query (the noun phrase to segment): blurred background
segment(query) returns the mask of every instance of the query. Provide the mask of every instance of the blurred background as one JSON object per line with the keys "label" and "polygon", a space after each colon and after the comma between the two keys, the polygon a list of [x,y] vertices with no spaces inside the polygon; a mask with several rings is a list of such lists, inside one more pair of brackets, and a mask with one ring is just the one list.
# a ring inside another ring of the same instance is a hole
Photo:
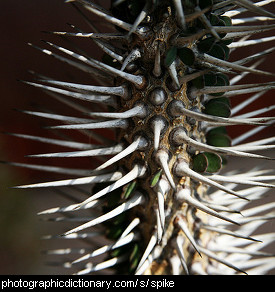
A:
{"label": "blurred background", "polygon": [[[57,148],[13,137],[1,133],[10,132],[44,136],[40,128],[46,125],[44,119],[36,119],[19,112],[14,109],[25,109],[54,108],[56,112],[63,113],[63,105],[55,101],[40,91],[18,81],[18,79],[27,80],[32,80],[32,76],[28,70],[66,80],[66,76],[71,77],[71,68],[41,53],[28,45],[29,42],[42,47],[46,46],[39,40],[43,39],[59,41],[59,39],[41,31],[63,31],[68,30],[67,22],[83,28],[87,27],[79,14],[70,4],[64,4],[64,0],[30,0],[26,1],[14,0],[1,2],[0,17],[1,30],[0,51],[1,64],[0,71],[1,104],[0,111],[0,160],[34,163],[23,155],[39,153],[55,152]],[[58,197],[52,192],[43,190],[29,191],[12,189],[11,186],[62,178],[57,175],[8,166],[0,163],[0,228],[1,232],[0,247],[0,274],[59,274],[59,270],[44,265],[44,258],[40,256],[41,250],[45,249],[45,241],[40,239],[42,235],[60,232],[58,225],[51,222],[43,222],[36,216],[37,212],[58,205]],[[274,58],[270,57],[259,67],[274,73]],[[261,107],[274,104],[274,98],[270,92],[261,101]],[[258,134],[259,138],[274,135],[274,126]],[[90,53],[92,57],[97,57],[98,51],[89,43],[86,51]],[[258,76],[250,76],[251,82],[270,81]],[[76,71],[83,83],[91,81],[87,76]],[[236,137],[240,132],[240,127],[232,127],[231,134]],[[272,221],[267,223],[267,229],[275,231]],[[251,110],[256,109],[260,104],[252,103]],[[232,59],[242,58],[242,56],[233,54]],[[248,162],[244,159],[241,166]],[[47,248],[52,244],[47,241]],[[231,163],[239,161],[232,159]],[[268,248],[274,251],[274,246]],[[34,162],[39,164],[39,159]],[[264,44],[263,48],[269,46]]]}

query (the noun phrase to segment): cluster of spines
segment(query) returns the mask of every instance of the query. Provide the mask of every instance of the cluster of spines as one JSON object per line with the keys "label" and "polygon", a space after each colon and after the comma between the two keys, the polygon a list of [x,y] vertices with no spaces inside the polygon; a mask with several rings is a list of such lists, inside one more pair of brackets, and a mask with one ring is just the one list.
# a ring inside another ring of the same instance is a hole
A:
{"label": "cluster of spines", "polygon": [[[234,62],[228,62],[229,49],[252,44],[245,40],[233,42],[233,39],[272,29],[275,25],[238,26],[242,19],[231,22],[228,16],[237,15],[247,10],[265,15],[248,21],[266,21],[275,16],[260,7],[270,1],[261,1],[255,4],[248,0],[236,1],[206,1],[203,6],[203,1],[144,1],[141,12],[137,1],[130,1],[135,17],[131,24],[117,18],[89,0],[68,1],[77,2],[93,13],[120,28],[118,33],[101,33],[89,22],[94,32],[85,33],[79,30],[75,33],[54,32],[61,35],[91,38],[108,55],[121,66],[110,65],[48,42],[51,47],[72,58],[67,58],[45,49],[36,48],[49,55],[97,77],[100,86],[95,86],[59,81],[39,76],[40,83],[25,82],[47,91],[54,97],[87,116],[83,118],[29,111],[25,113],[64,122],[65,125],[50,127],[55,130],[62,129],[78,130],[101,144],[109,143],[109,147],[16,134],[20,137],[74,148],[78,151],[33,155],[37,157],[101,157],[107,155],[115,155],[93,170],[65,168],[11,163],[15,165],[79,176],[83,174],[80,178],[22,186],[21,188],[70,186],[97,184],[92,196],[79,203],[43,211],[40,215],[72,212],[100,207],[105,214],[97,217],[66,216],[58,220],[89,221],[63,234],[62,238],[80,238],[94,236],[94,233],[80,233],[84,229],[103,224],[109,231],[107,236],[116,242],[91,252],[83,249],[66,249],[47,252],[54,254],[88,253],[75,261],[62,263],[64,267],[78,267],[80,273],[89,273],[110,267],[130,259],[129,270],[142,274],[154,262],[160,262],[156,270],[171,273],[220,273],[225,269],[209,263],[205,272],[198,259],[193,256],[195,250],[200,257],[205,256],[239,272],[248,268],[237,259],[230,260],[234,251],[239,254],[237,246],[244,243],[232,242],[232,253],[229,246],[224,251],[217,245],[207,243],[211,232],[244,239],[251,243],[248,251],[242,251],[247,256],[258,255],[267,256],[257,251],[261,246],[255,244],[256,239],[249,237],[256,224],[246,232],[247,222],[270,219],[274,215],[252,218],[259,212],[273,208],[273,203],[249,210],[246,219],[234,218],[253,196],[260,197],[264,195],[263,187],[275,187],[262,181],[274,179],[267,171],[261,170],[227,176],[214,174],[220,170],[227,155],[264,159],[272,159],[248,152],[274,148],[274,137],[240,145],[236,143],[247,138],[247,133],[231,142],[226,133],[225,126],[234,125],[251,125],[258,126],[250,135],[273,122],[273,117],[255,118],[258,114],[272,110],[272,106],[240,116],[229,117],[247,105],[247,101],[231,110],[228,98],[234,95],[265,91],[274,88],[274,82],[258,84],[233,85],[248,73],[271,76],[272,74],[255,68],[258,64],[250,67],[242,66],[248,62],[259,59],[272,51],[271,49]],[[151,81],[146,73],[138,67],[145,58],[139,45],[150,40],[150,29],[142,24],[152,12],[160,18],[153,10],[160,7],[168,9],[167,13],[175,13],[178,30],[169,40],[169,48],[163,52],[160,44],[155,47],[155,54],[150,66],[154,82],[165,73],[165,88],[154,85],[152,90],[148,90]],[[116,142],[90,131],[95,129],[120,129]],[[91,112],[67,97],[87,101],[105,111]],[[104,252],[110,252],[111,258],[97,264],[81,264]],[[256,264],[263,271],[272,265],[268,256]],[[125,52],[110,43],[114,40],[127,44],[131,49]],[[241,224],[240,233],[226,229],[228,223]],[[236,184],[244,184],[252,187],[241,191],[235,191]],[[242,72],[242,76],[228,80],[227,73]],[[219,191],[206,195],[207,186],[217,187]],[[128,1],[115,1],[113,6],[121,6],[128,7]],[[139,131],[143,120],[149,120],[143,132]],[[224,193],[232,194],[245,201],[233,200]],[[261,93],[257,93],[250,98],[250,102],[260,97]],[[169,248],[166,257],[162,255],[169,240]],[[161,114],[152,115],[152,107],[158,109]],[[205,220],[200,211],[213,216]],[[225,257],[217,257],[216,251],[226,253]],[[101,183],[114,182],[96,190]],[[120,167],[106,172],[105,169],[116,165]],[[129,217],[123,213],[135,207]],[[268,243],[274,235],[270,234],[265,236]],[[142,232],[143,228],[152,233],[148,236]],[[122,248],[130,243],[133,249]],[[111,84],[114,75],[117,85]],[[132,39],[137,46],[131,46]],[[187,249],[192,256],[186,255]],[[161,111],[163,103],[166,109]],[[224,236],[217,237],[222,240]]]}

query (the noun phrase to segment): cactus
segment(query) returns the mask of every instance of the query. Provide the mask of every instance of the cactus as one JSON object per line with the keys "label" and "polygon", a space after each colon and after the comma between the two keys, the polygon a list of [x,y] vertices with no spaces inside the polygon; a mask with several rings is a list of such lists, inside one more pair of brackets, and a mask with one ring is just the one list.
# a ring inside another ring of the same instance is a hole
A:
{"label": "cactus", "polygon": [[[10,162],[11,165],[61,173],[65,179],[18,186],[17,189],[48,188],[60,189],[64,195],[68,188],[76,192],[71,204],[52,208],[38,213],[43,218],[60,218],[67,223],[68,229],[61,235],[48,235],[48,239],[59,237],[66,245],[63,249],[47,250],[47,254],[56,255],[61,269],[66,268],[76,274],[104,273],[105,268],[120,274],[263,274],[274,268],[274,255],[260,250],[275,239],[273,233],[253,235],[255,230],[265,222],[273,218],[274,203],[262,203],[268,189],[274,188],[272,171],[260,166],[273,158],[256,152],[274,148],[274,137],[259,139],[255,135],[267,127],[273,127],[274,117],[268,115],[274,108],[274,105],[247,112],[247,106],[275,87],[275,82],[242,83],[246,75],[259,75],[263,79],[273,77],[273,73],[257,68],[264,58],[273,51],[272,46],[262,51],[258,43],[271,42],[274,38],[260,35],[275,28],[273,22],[275,15],[264,7],[274,1],[226,0],[113,0],[107,8],[88,0],[70,0],[70,4],[81,14],[89,26],[85,30],[72,24],[68,32],[55,31],[49,33],[69,39],[71,43],[57,44],[46,41],[45,48],[30,44],[34,48],[94,77],[94,84],[84,84],[80,81],[58,80],[37,74],[34,81],[22,81],[46,92],[65,105],[74,109],[75,116],[33,111],[22,112],[56,121],[60,123],[47,129],[61,135],[55,139],[32,135],[12,134],[17,137],[67,147],[69,151],[30,155],[50,159],[64,157],[68,158],[85,157],[93,167],[84,169],[78,167],[74,168]],[[84,38],[95,43],[102,54],[102,59],[93,59],[93,52],[84,52],[71,41]],[[258,162],[255,167],[246,172],[241,169],[225,170],[233,157]],[[256,50],[237,61],[231,61],[231,51],[243,49],[252,48]],[[78,132],[85,138],[76,141],[69,137],[68,132]],[[243,133],[233,139],[229,135],[238,127],[243,128]],[[78,247],[67,248],[69,240],[78,240]],[[93,239],[104,242],[103,246],[93,248]],[[256,200],[258,207],[249,207],[249,202]],[[85,199],[78,197],[79,190],[85,194]],[[246,96],[241,102],[234,102],[240,96]],[[101,20],[105,25],[98,27]],[[72,222],[79,222],[71,228]]]}

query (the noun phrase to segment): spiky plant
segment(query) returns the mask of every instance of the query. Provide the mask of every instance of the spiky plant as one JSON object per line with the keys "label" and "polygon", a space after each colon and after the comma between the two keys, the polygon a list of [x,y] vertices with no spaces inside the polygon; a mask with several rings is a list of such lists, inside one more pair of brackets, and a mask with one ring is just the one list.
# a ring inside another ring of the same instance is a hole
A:
{"label": "spiky plant", "polygon": [[[36,74],[36,81],[24,83],[40,88],[54,98],[75,110],[75,117],[52,113],[29,111],[25,113],[57,121],[64,124],[48,127],[61,137],[55,139],[21,134],[12,134],[19,137],[75,149],[74,151],[32,155],[33,157],[66,158],[85,157],[95,167],[88,169],[74,168],[17,163],[13,165],[60,173],[66,176],[63,180],[31,184],[17,187],[22,189],[43,188],[58,188],[65,195],[68,188],[76,192],[73,204],[57,207],[40,212],[39,216],[67,221],[68,229],[60,238],[64,243],[64,249],[48,250],[48,254],[58,255],[60,267],[70,268],[73,273],[84,274],[96,272],[111,268],[122,274],[214,274],[265,273],[274,267],[274,255],[260,250],[274,240],[274,233],[252,235],[256,229],[269,219],[274,219],[274,203],[261,203],[268,189],[275,187],[271,182],[274,178],[270,170],[263,167],[264,161],[273,159],[253,152],[274,148],[274,137],[244,141],[274,123],[274,117],[261,115],[273,111],[274,105],[247,112],[246,107],[275,86],[274,82],[246,84],[241,82],[247,74],[255,74],[263,78],[275,75],[256,68],[274,48],[262,50],[261,46],[255,46],[256,51],[234,61],[230,61],[230,53],[243,47],[247,50],[257,44],[271,41],[275,38],[258,35],[275,28],[274,19],[275,15],[263,7],[274,1],[225,0],[112,0],[108,9],[88,0],[76,0],[71,3],[88,23],[89,29],[82,29],[71,25],[71,32],[52,32],[70,41],[69,47],[46,42],[47,48],[33,47],[46,54],[94,76],[95,85],[67,80],[57,80]],[[251,159],[258,162],[254,169],[244,172],[236,168],[227,173],[222,169],[234,156],[244,160]],[[101,60],[94,59],[88,47],[86,53],[72,43],[72,38],[85,38],[97,45],[103,56]],[[87,140],[75,141],[66,135],[68,131],[81,133]],[[241,126],[244,132],[232,140],[227,131]],[[95,238],[105,242],[101,248],[94,248],[83,241],[91,241]],[[68,240],[78,240],[78,247],[68,248]],[[257,207],[246,207],[250,200],[260,200]],[[80,190],[86,195],[86,199],[76,197]],[[83,222],[72,229],[69,222]],[[246,97],[240,102],[234,102],[242,95]],[[92,21],[89,17],[91,13],[97,17]],[[46,238],[55,238],[59,236],[51,235]],[[235,105],[231,108],[231,98]]]}

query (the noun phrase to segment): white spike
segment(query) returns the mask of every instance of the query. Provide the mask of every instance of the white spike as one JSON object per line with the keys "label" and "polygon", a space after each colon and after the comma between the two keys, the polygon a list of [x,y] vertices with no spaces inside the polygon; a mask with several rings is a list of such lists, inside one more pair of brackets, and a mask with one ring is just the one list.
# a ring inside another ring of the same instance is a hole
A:
{"label": "white spike", "polygon": [[14,187],[17,188],[38,188],[51,187],[68,186],[77,185],[92,184],[102,182],[116,181],[120,179],[122,177],[122,173],[120,172],[114,172],[114,173],[99,175],[87,177],[72,179],[49,182],[26,185]]}
{"label": "white spike", "polygon": [[135,48],[136,49],[133,49],[125,59],[122,65],[121,70],[122,71],[124,71],[128,64],[131,64],[129,63],[133,62],[138,59],[141,58],[141,53],[139,49]]}
{"label": "white spike", "polygon": [[[210,115],[193,111],[185,108],[181,105],[180,104],[175,102],[173,105],[173,110],[179,115],[184,115],[195,118],[200,121],[203,121],[209,123],[213,122],[216,126],[219,123],[227,125],[239,125],[243,124],[252,125],[259,125],[259,123],[254,121],[255,120],[250,121],[249,119],[243,119],[227,118]],[[196,97],[196,94],[193,96]],[[266,125],[267,127],[267,124],[263,124]]]}
{"label": "white spike", "polygon": [[122,144],[117,144],[117,145],[110,147],[93,149],[91,150],[78,151],[70,152],[52,153],[46,154],[28,155],[28,157],[74,157],[88,157],[104,155],[111,155],[116,154],[121,152],[124,148]]}
{"label": "white spike", "polygon": [[[161,234],[163,233],[165,222],[165,205],[164,207],[165,201],[165,196],[168,192],[170,190],[170,186],[166,178],[167,177],[162,176],[158,182],[156,186],[157,197],[158,205],[157,212],[158,210],[158,215],[157,219],[159,219],[160,226],[162,231],[161,230]],[[160,232],[159,233],[160,235]]]}
{"label": "white spike", "polygon": [[97,117],[116,118],[120,118],[124,119],[134,117],[142,117],[146,116],[146,109],[144,105],[140,104],[139,104],[128,110],[124,112],[112,113],[105,112],[107,113],[102,113],[92,112],[88,114],[93,117]]}
{"label": "white spike", "polygon": [[114,120],[99,122],[90,123],[84,124],[68,125],[54,126],[48,128],[55,129],[68,129],[85,130],[111,128],[124,128],[124,129],[128,127],[128,121],[124,119],[114,119]]}
{"label": "white spike", "polygon": [[247,34],[250,34],[255,31],[258,33],[259,32],[263,32],[263,31],[275,28],[275,25],[273,24],[267,24],[267,25],[241,26],[215,26],[215,28],[216,32],[220,33],[224,33],[241,32],[247,32]]}
{"label": "white spike", "polygon": [[[230,18],[240,14],[240,13],[247,12],[247,9],[245,8],[238,8],[240,9],[232,10],[231,10],[225,13],[224,15],[230,17]],[[262,0],[264,1],[259,1],[255,3],[253,3],[255,6],[260,7],[266,5],[267,5],[273,2],[275,0]]]}
{"label": "white spike", "polygon": [[171,65],[168,67],[168,71],[170,76],[171,77],[175,87],[179,89],[180,87],[179,81],[176,68],[176,61],[173,61]]}
{"label": "white spike", "polygon": [[67,236],[68,235],[85,229],[99,224],[119,215],[120,214],[138,205],[143,204],[145,200],[143,196],[139,193],[137,193],[127,201],[123,203],[111,211],[88,222],[75,228],[64,233],[63,235]]}
{"label": "white spike", "polygon": [[159,147],[160,139],[161,132],[164,130],[165,126],[165,124],[163,120],[161,119],[154,119],[152,122],[153,131],[154,135],[154,149],[157,151]]}
{"label": "white spike", "polygon": [[[244,72],[248,72],[256,74],[264,75],[273,76],[274,74],[267,72],[259,70],[246,67],[235,63],[222,60],[209,55],[204,53],[205,54],[200,54],[196,53],[196,57],[200,60],[219,66],[232,69],[238,71]],[[233,47],[231,43],[229,46],[230,48]]]}
{"label": "white spike", "polygon": [[252,216],[248,217],[244,217],[239,219],[239,223],[242,225],[250,222],[256,220],[254,221],[262,220],[264,221],[271,220],[275,219],[275,212],[271,212],[269,213],[264,215]]}
{"label": "white spike", "polygon": [[176,193],[176,197],[178,201],[187,203],[204,212],[213,216],[229,222],[235,224],[239,225],[240,224],[223,215],[206,206],[196,199],[187,194],[184,189],[183,189]]}
{"label": "white spike", "polygon": [[182,267],[187,275],[189,275],[189,271],[188,269],[186,260],[184,255],[183,246],[185,240],[184,239],[181,235],[178,235],[176,239],[176,249],[179,256]]}
{"label": "white spike", "polygon": [[[234,85],[240,81],[246,76],[250,74],[249,72],[242,72],[241,74],[237,75],[229,80],[230,85]],[[245,89],[237,90],[230,91],[224,94],[225,97],[233,97],[235,94],[236,92],[236,95],[240,95],[244,93],[241,93],[246,91],[246,90],[251,92],[252,90],[250,87],[249,89]],[[244,58],[238,61],[239,64],[244,64],[251,61],[252,60],[254,60],[253,55],[246,58]],[[265,58],[262,58],[256,62],[251,66],[248,68],[256,68],[261,64],[264,62]],[[256,58],[256,55],[254,55],[254,58]],[[254,91],[257,92],[257,90]],[[259,55],[258,57],[260,57]]]}
{"label": "white spike", "polygon": [[234,213],[241,214],[241,212],[237,210],[233,209],[230,208],[225,206],[222,204],[218,204],[214,203],[204,200],[203,199],[204,204],[209,207],[216,211],[223,212]]}
{"label": "white spike", "polygon": [[252,268],[247,270],[248,275],[266,275],[267,271],[268,273],[269,271],[274,269],[274,258],[273,261],[266,264],[264,263],[261,265],[260,265],[257,267]]}
{"label": "white spike", "polygon": [[180,216],[177,216],[176,221],[176,222],[185,235],[191,243],[192,245],[201,257],[201,254],[199,248],[197,244],[188,227],[184,221]]}
{"label": "white spike", "polygon": [[[212,26],[210,21],[208,19],[205,14],[201,14],[199,17],[200,20],[205,28],[210,31],[211,34],[218,40],[220,40],[220,37],[218,33],[216,32],[215,27]],[[196,11],[200,12],[201,10],[198,5],[196,8],[195,6],[195,11]]]}
{"label": "white spike", "polygon": [[87,93],[91,92],[99,94],[114,95],[121,96],[119,97],[124,97],[128,95],[128,91],[126,87],[122,85],[123,86],[96,86],[84,84],[66,82],[54,80],[39,80],[42,82],[60,86],[67,89],[73,89],[78,90],[81,92]]}
{"label": "white spike", "polygon": [[[164,205],[165,201],[163,196],[160,191],[157,193],[158,207],[157,209],[158,217],[161,229],[162,230],[161,233],[162,234],[164,230],[165,220],[165,207]],[[161,239],[161,237],[158,237],[158,243]]]}
{"label": "white spike", "polygon": [[62,249],[59,249],[49,250],[42,252],[48,255],[65,255],[78,254],[82,254],[88,251],[88,249],[80,248],[66,248]]}
{"label": "white spike", "polygon": [[206,177],[197,173],[189,168],[189,166],[183,161],[182,161],[177,165],[175,170],[178,176],[186,176],[190,177],[195,180],[217,188],[225,192],[233,195],[238,197],[249,201],[250,200],[243,196],[242,196],[238,193],[226,187],[225,187]]}
{"label": "white spike", "polygon": [[10,133],[6,133],[6,134],[17,137],[27,139],[44,143],[57,145],[70,148],[74,148],[84,150],[92,149],[98,145],[95,145],[87,143],[83,143],[71,141],[62,140],[56,139],[46,138],[38,136],[27,135],[23,134]]}
{"label": "white spike", "polygon": [[78,207],[74,209],[78,209],[93,201],[94,200],[99,198],[105,195],[122,186],[134,180],[139,177],[143,176],[144,175],[146,171],[146,167],[142,165],[136,164],[131,171],[130,171],[125,175],[114,183],[108,186],[102,190],[93,195],[78,205]]}
{"label": "white spike", "polygon": [[192,274],[197,275],[207,275],[207,274],[202,266],[203,265],[199,262],[194,262],[191,267]]}
{"label": "white spike", "polygon": [[108,167],[114,163],[122,159],[128,155],[134,152],[134,151],[146,148],[148,145],[148,140],[141,136],[139,136],[135,138],[134,142],[127,147],[122,151],[104,163],[95,169],[97,170],[101,170]]}
{"label": "white spike", "polygon": [[176,189],[176,185],[175,184],[172,176],[170,172],[168,163],[169,157],[168,153],[164,150],[160,149],[161,150],[158,150],[155,156],[158,163],[162,168],[170,184],[174,190]]}
{"label": "white spike", "polygon": [[122,256],[118,257],[115,257],[100,263],[95,265],[93,265],[90,263],[87,264],[85,269],[82,270],[76,273],[76,275],[84,275],[93,272],[98,271],[109,268],[119,263],[126,261],[128,258],[127,254]]}
{"label": "white spike", "polygon": [[267,42],[273,41],[275,40],[275,36],[270,36],[272,37],[265,37],[258,39],[248,40],[237,42],[233,42],[227,46],[231,49],[253,45],[260,44]]}
{"label": "white spike", "polygon": [[236,4],[242,7],[243,7],[249,11],[265,16],[275,18],[275,15],[272,13],[262,8],[255,5],[256,4],[251,1],[247,0],[237,0],[239,1],[234,1]]}
{"label": "white spike", "polygon": [[234,265],[223,259],[219,257],[214,253],[207,249],[202,247],[200,247],[201,252],[210,258],[211,258],[231,268],[237,271],[242,273],[247,274],[245,271],[243,271]]}
{"label": "white spike", "polygon": [[138,16],[135,20],[127,36],[128,37],[134,32],[135,32],[140,23],[144,20],[147,15],[149,11],[149,9],[151,5],[151,3],[150,2],[146,2],[145,6],[143,8]]}
{"label": "white spike", "polygon": [[240,65],[247,63],[256,59],[261,58],[260,60],[252,65],[251,67],[254,68],[261,64],[264,59],[265,58],[262,58],[264,56],[271,53],[275,50],[275,48],[272,47],[272,48],[267,49],[255,54],[251,55],[235,62]]}
{"label": "white spike", "polygon": [[[190,14],[186,15],[185,16],[185,21],[187,22],[191,22],[198,18],[203,14],[208,12],[211,8],[211,6],[207,7],[203,9],[204,10],[198,9],[194,12]],[[204,35],[205,33],[205,29],[203,29],[204,31]]]}
{"label": "white spike", "polygon": [[143,76],[130,74],[117,69],[97,60],[90,58],[89,59],[83,56],[69,50],[53,44],[49,42],[47,42],[48,44],[65,53],[89,65],[95,68],[113,75],[118,76],[132,83],[138,88],[143,88],[145,84],[145,79]]}
{"label": "white spike", "polygon": [[[212,179],[211,180],[219,182],[231,182],[235,183],[248,185],[255,186],[259,186],[271,188],[275,188],[275,185],[271,184],[267,184],[263,183],[257,181],[257,177],[243,177],[233,176],[227,177],[229,176],[216,175],[213,175],[209,176],[205,176]],[[272,177],[271,178],[272,180]]]}
{"label": "white spike", "polygon": [[96,40],[94,38],[94,42],[107,54],[112,58],[118,61],[118,62],[122,63],[124,58],[122,56],[115,52],[115,47],[112,46],[108,43],[106,43],[102,41]]}
{"label": "white spike", "polygon": [[265,211],[275,208],[275,202],[270,202],[272,203],[268,203],[261,205],[248,209],[244,210],[243,212],[245,217],[251,216]]}
{"label": "white spike", "polygon": [[265,22],[269,20],[273,20],[274,19],[270,17],[260,16],[252,16],[254,17],[249,17],[236,19],[232,19],[232,25],[246,24],[252,22],[261,21]]}
{"label": "white spike", "polygon": [[163,249],[160,245],[156,245],[152,252],[150,253],[148,257],[140,267],[137,271],[136,269],[135,275],[142,275],[153,261],[153,260],[158,259]]}
{"label": "white spike", "polygon": [[42,239],[75,239],[83,239],[102,236],[105,234],[102,232],[90,232],[88,233],[73,233],[65,236],[55,235],[48,235],[42,236]]}
{"label": "white spike", "polygon": [[275,147],[275,145],[246,145],[242,144],[244,145],[232,146],[233,151],[234,150],[243,151],[256,151],[267,150],[274,149]]}
{"label": "white spike", "polygon": [[[29,44],[29,45],[54,58],[65,63],[69,64],[69,65],[77,68],[80,70],[85,72],[89,74],[93,74],[95,79],[101,84],[105,83],[99,78],[95,75],[99,75],[99,72],[96,72],[95,69],[90,67],[85,64],[79,63],[64,57],[58,55],[49,50],[43,49],[30,43]],[[103,77],[102,75],[101,77]],[[105,77],[106,79],[106,76]]]}
{"label": "white spike", "polygon": [[230,148],[232,147],[217,147],[205,144],[197,141],[187,136],[187,135],[184,130],[180,129],[175,131],[173,137],[173,141],[177,142],[177,144],[181,144],[186,143],[196,148],[197,149],[204,151],[211,152],[223,155],[230,155],[240,157],[256,158],[261,159],[273,160],[273,158],[268,157],[260,155],[248,153],[232,149]]}
{"label": "white spike", "polygon": [[182,29],[185,29],[186,28],[185,17],[182,4],[181,0],[173,0],[175,8],[176,8],[177,17],[180,25]]}
{"label": "white spike", "polygon": [[118,240],[113,244],[102,246],[102,247],[97,249],[92,252],[85,255],[73,261],[72,264],[75,264],[84,261],[102,254],[114,249],[128,244],[138,239],[139,237],[138,235],[132,232],[126,236]]}
{"label": "white spike", "polygon": [[260,240],[252,238],[252,237],[247,236],[240,234],[237,233],[226,229],[212,226],[207,225],[207,226],[202,225],[201,228],[211,231],[232,236],[238,238],[247,239],[245,240],[250,240],[258,242],[262,242]]}
{"label": "white spike", "polygon": [[[275,255],[273,254],[261,251],[255,251],[252,249],[251,251],[251,246],[250,244],[248,248],[227,247],[223,247],[219,245],[215,244],[211,244],[211,251],[217,252],[221,252],[239,254],[246,254],[250,256],[254,256],[269,257],[273,256],[274,257]],[[258,245],[259,247],[259,244]]]}
{"label": "white spike", "polygon": [[156,217],[157,225],[156,223],[157,233],[157,243],[159,244],[161,241],[163,234],[163,229],[161,220],[160,215],[159,207],[157,208],[155,208]]}
{"label": "white spike", "polygon": [[[100,8],[96,5],[86,0],[77,0],[83,3],[85,8],[90,11],[96,15],[113,24],[114,25],[119,26],[119,27],[128,31],[130,31],[133,29],[133,25],[127,23],[110,15],[106,13]],[[143,37],[144,36],[144,32],[142,28],[137,27],[133,32],[141,37]]]}
{"label": "white spike", "polygon": [[152,251],[154,248],[157,242],[157,231],[154,231],[154,232],[150,239],[148,244],[140,261],[138,265],[136,270],[139,270]]}
{"label": "white spike", "polygon": [[[62,213],[67,212],[74,211],[78,204],[74,204],[64,207],[59,207],[51,208],[40,212],[36,215],[45,215],[58,213]],[[103,203],[99,200],[95,200],[86,205],[85,206],[83,209],[89,209],[99,205]]]}
{"label": "white spike", "polygon": [[125,39],[125,35],[124,34],[116,33],[96,33],[92,32],[92,33],[79,32],[75,33],[63,31],[53,31],[55,32],[51,32],[51,33],[56,35],[77,37],[84,38],[88,38],[105,40],[121,40]]}
{"label": "white spike", "polygon": [[140,224],[140,219],[137,217],[136,219],[135,217],[123,232],[119,238],[119,239],[123,238],[131,232],[134,228]]}
{"label": "white spike", "polygon": [[45,90],[50,91],[63,95],[72,97],[78,99],[92,102],[99,103],[114,105],[116,102],[114,98],[110,96],[101,96],[97,95],[85,94],[74,92],[53,87],[35,83],[31,82],[23,81],[25,83]]}
{"label": "white spike", "polygon": [[247,93],[254,92],[260,89],[265,90],[273,89],[275,84],[274,82],[270,82],[268,83],[260,83],[250,84],[238,85],[218,86],[207,86],[201,89],[193,90],[192,94],[196,95],[207,94],[218,93],[223,92],[227,92],[229,91],[230,93],[235,92],[241,92],[241,88],[243,93]]}
{"label": "white spike", "polygon": [[170,258],[170,263],[172,270],[172,275],[180,275],[181,273],[181,267],[180,269],[181,265],[182,267],[181,262],[178,255],[176,254],[175,254],[171,257]]}
{"label": "white spike", "polygon": [[66,122],[79,123],[85,123],[92,122],[92,120],[91,119],[87,119],[75,117],[60,115],[56,114],[39,112],[34,111],[18,110],[20,111],[26,114],[27,114],[31,115],[45,118],[55,120]]}
{"label": "white spike", "polygon": [[162,71],[161,68],[161,63],[160,48],[160,44],[158,41],[157,47],[155,59],[154,63],[154,67],[153,72],[154,76],[158,77],[160,76]]}

